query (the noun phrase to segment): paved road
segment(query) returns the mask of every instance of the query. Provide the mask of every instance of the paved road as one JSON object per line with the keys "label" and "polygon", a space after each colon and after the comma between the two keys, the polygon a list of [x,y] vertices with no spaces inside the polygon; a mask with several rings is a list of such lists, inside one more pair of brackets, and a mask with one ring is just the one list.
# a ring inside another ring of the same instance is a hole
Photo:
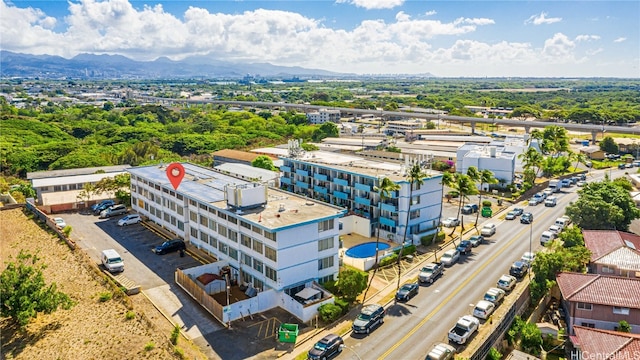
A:
{"label": "paved road", "polygon": [[[349,348],[340,355],[341,359],[423,359],[433,346],[440,342],[447,342],[447,333],[460,316],[472,313],[474,304],[481,299],[487,289],[494,286],[501,274],[508,273],[510,265],[531,248],[534,252],[541,248],[539,241],[541,233],[554,223],[556,218],[564,214],[565,207],[577,198],[576,190],[580,189],[574,186],[558,195],[559,199],[557,207],[517,205],[534,214],[534,225],[522,225],[517,219],[513,221],[500,220],[496,218],[488,220],[497,224],[497,233],[490,238],[490,243],[478,246],[470,257],[463,257],[461,262],[446,270],[444,275],[431,286],[422,286],[418,295],[407,303],[391,304],[387,309],[387,316],[383,325],[367,336],[351,335],[345,339],[345,343]],[[596,171],[588,177],[588,181],[601,180],[604,176],[605,171]],[[623,175],[624,171],[613,170],[611,174],[614,178]],[[413,275],[417,275],[417,268]]]}

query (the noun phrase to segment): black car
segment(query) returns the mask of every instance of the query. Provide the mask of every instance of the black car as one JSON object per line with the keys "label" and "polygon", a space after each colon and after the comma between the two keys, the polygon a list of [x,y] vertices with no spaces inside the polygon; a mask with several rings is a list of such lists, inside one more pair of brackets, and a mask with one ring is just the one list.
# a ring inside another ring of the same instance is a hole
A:
{"label": "black car", "polygon": [[464,240],[460,242],[456,249],[462,254],[467,255],[471,254],[473,245],[472,245],[471,241],[467,240]]}
{"label": "black car", "polygon": [[519,279],[523,278],[527,273],[529,269],[529,265],[527,262],[523,261],[516,261],[511,267],[509,273],[513,276]]}
{"label": "black car", "polygon": [[183,240],[179,239],[174,239],[172,240],[166,241],[161,244],[154,249],[154,252],[159,255],[177,251],[183,251],[187,248]]}
{"label": "black car", "polygon": [[380,325],[384,322],[385,310],[381,305],[377,304],[371,304],[362,308],[361,312],[353,322],[352,329],[354,333],[364,333],[369,334],[373,327]]}
{"label": "black car", "polygon": [[338,354],[342,351],[343,339],[339,336],[335,334],[329,334],[316,343],[313,348],[309,350],[307,358],[313,360],[323,359],[328,359]]}
{"label": "black car", "polygon": [[411,284],[406,284],[401,287],[397,292],[395,298],[399,301],[407,301],[414,296],[418,294],[419,288],[419,287],[418,283],[409,283]]}
{"label": "black car", "polygon": [[520,218],[520,223],[523,224],[531,224],[533,221],[533,217],[532,213],[528,212],[526,212],[522,214]]}
{"label": "black car", "polygon": [[111,206],[115,205],[115,201],[113,200],[103,200],[103,201],[97,204],[92,205],[91,208],[94,213],[95,214],[99,214],[104,210],[105,210]]}

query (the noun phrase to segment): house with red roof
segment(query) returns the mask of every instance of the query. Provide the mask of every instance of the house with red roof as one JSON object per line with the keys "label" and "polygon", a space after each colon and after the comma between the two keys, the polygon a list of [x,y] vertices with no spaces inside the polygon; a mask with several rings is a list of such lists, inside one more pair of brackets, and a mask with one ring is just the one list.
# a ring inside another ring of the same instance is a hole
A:
{"label": "house with red roof", "polygon": [[573,326],[579,326],[608,330],[616,330],[620,321],[624,320],[630,324],[632,333],[640,333],[640,279],[594,274],[564,272],[557,275],[556,280],[561,293],[563,307],[568,328],[568,334],[573,334]]}
{"label": "house with red roof", "polygon": [[588,267],[590,273],[633,278],[640,278],[640,236],[630,233],[620,231],[608,230],[583,230],[582,234],[584,239],[586,248],[591,251],[591,257]]}
{"label": "house with red roof", "polygon": [[609,360],[640,359],[640,335],[636,334],[590,328],[576,325],[574,328],[575,335],[569,337],[571,346],[569,359],[584,360],[594,359]]}

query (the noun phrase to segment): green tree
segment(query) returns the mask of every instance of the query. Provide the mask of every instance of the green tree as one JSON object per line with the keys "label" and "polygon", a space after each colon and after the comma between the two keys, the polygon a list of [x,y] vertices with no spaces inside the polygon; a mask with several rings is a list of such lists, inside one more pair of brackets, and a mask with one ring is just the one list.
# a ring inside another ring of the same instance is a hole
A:
{"label": "green tree", "polygon": [[382,217],[382,205],[385,201],[391,197],[392,193],[399,190],[400,186],[387,177],[383,177],[379,182],[378,186],[374,187],[374,191],[378,193],[380,197],[379,206],[379,212],[377,224],[376,249],[375,253],[374,270],[367,287],[363,296],[363,303],[365,302],[367,293],[369,289],[377,271],[378,267],[378,253],[380,236],[381,224],[380,217]]}
{"label": "green tree", "polygon": [[57,290],[57,283],[46,285],[42,271],[46,266],[38,263],[38,257],[21,250],[17,257],[18,263],[10,262],[0,276],[0,314],[4,317],[9,317],[22,328],[40,313],[49,314],[61,307],[69,310],[74,304],[69,296]]}
{"label": "green tree", "polygon": [[627,231],[631,221],[640,217],[640,211],[636,206],[629,192],[622,186],[610,181],[603,181],[599,182],[593,182],[588,184],[580,190],[578,199],[575,203],[571,203],[566,209],[567,214],[577,226],[583,229],[613,229]]}
{"label": "green tree", "polygon": [[522,327],[520,336],[521,338],[521,344],[525,352],[533,354],[539,354],[542,347],[543,342],[541,330],[537,326],[535,323],[526,322]]}
{"label": "green tree", "polygon": [[600,141],[599,146],[601,150],[607,153],[612,154],[618,154],[619,152],[619,148],[617,144],[614,139],[610,136],[606,136]]}
{"label": "green tree", "polygon": [[350,302],[354,302],[357,297],[362,291],[366,289],[367,285],[367,277],[366,273],[351,269],[347,269],[339,273],[338,280],[336,285],[339,292],[343,295],[346,300]]}
{"label": "green tree", "polygon": [[[484,170],[480,171],[477,181],[480,183],[480,188],[478,204],[478,209],[481,209],[482,197],[482,188],[484,184],[494,184],[499,182],[494,176],[493,172],[487,169]],[[479,215],[481,211],[479,210],[476,214],[476,219],[474,225],[476,229],[479,221]]]}
{"label": "green tree", "polygon": [[277,171],[279,170],[275,167],[271,158],[265,155],[261,155],[257,157],[252,161],[251,165],[254,167],[260,168],[272,171]]}
{"label": "green tree", "polygon": [[582,230],[576,226],[572,226],[574,227],[569,227],[563,230],[559,235],[559,239],[562,241],[565,248],[569,248],[577,246],[584,246],[584,239],[582,234]]}
{"label": "green tree", "polygon": [[528,147],[526,151],[517,156],[523,161],[523,167],[525,171],[529,170],[533,171],[534,177],[535,178],[531,181],[532,185],[542,166],[542,164],[544,157],[536,149],[532,147]]}
{"label": "green tree", "polygon": [[397,287],[398,290],[400,286],[401,276],[401,266],[402,254],[406,243],[409,226],[410,215],[411,211],[411,207],[413,203],[413,193],[414,187],[418,189],[424,184],[424,179],[428,176],[422,169],[420,165],[416,163],[410,168],[406,175],[406,179],[409,184],[409,204],[407,212],[402,245],[399,252],[397,262],[398,272]]}
{"label": "green tree", "polygon": [[339,131],[337,125],[331,122],[326,122],[319,126],[313,133],[312,139],[317,142],[327,137],[338,137]]}
{"label": "green tree", "polygon": [[[451,186],[454,190],[458,192],[460,200],[457,213],[457,216],[460,220],[461,216],[461,210],[465,199],[468,199],[468,196],[477,192],[477,189],[475,188],[475,184],[468,175],[465,174],[455,173]],[[461,234],[464,230],[464,223],[461,219],[460,223],[461,227]],[[455,231],[456,227],[454,227],[451,233],[451,236]]]}
{"label": "green tree", "polygon": [[624,320],[622,320],[618,322],[618,331],[622,332],[631,333],[631,328],[630,324],[626,321]]}

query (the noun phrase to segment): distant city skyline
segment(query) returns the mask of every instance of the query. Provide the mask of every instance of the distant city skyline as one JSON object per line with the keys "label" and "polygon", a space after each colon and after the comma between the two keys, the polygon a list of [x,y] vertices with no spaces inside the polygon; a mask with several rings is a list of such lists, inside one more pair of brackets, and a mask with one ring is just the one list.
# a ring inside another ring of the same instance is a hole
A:
{"label": "distant city skyline", "polygon": [[201,54],[229,62],[267,63],[357,74],[415,74],[428,73],[443,77],[640,77],[640,1],[631,0],[615,1],[486,1],[482,0],[450,1],[385,0],[251,1],[175,0],[171,1],[105,0],[0,0],[0,49],[36,55],[57,55],[67,58],[83,53],[123,55],[135,60],[150,61],[162,57],[178,60]]}

